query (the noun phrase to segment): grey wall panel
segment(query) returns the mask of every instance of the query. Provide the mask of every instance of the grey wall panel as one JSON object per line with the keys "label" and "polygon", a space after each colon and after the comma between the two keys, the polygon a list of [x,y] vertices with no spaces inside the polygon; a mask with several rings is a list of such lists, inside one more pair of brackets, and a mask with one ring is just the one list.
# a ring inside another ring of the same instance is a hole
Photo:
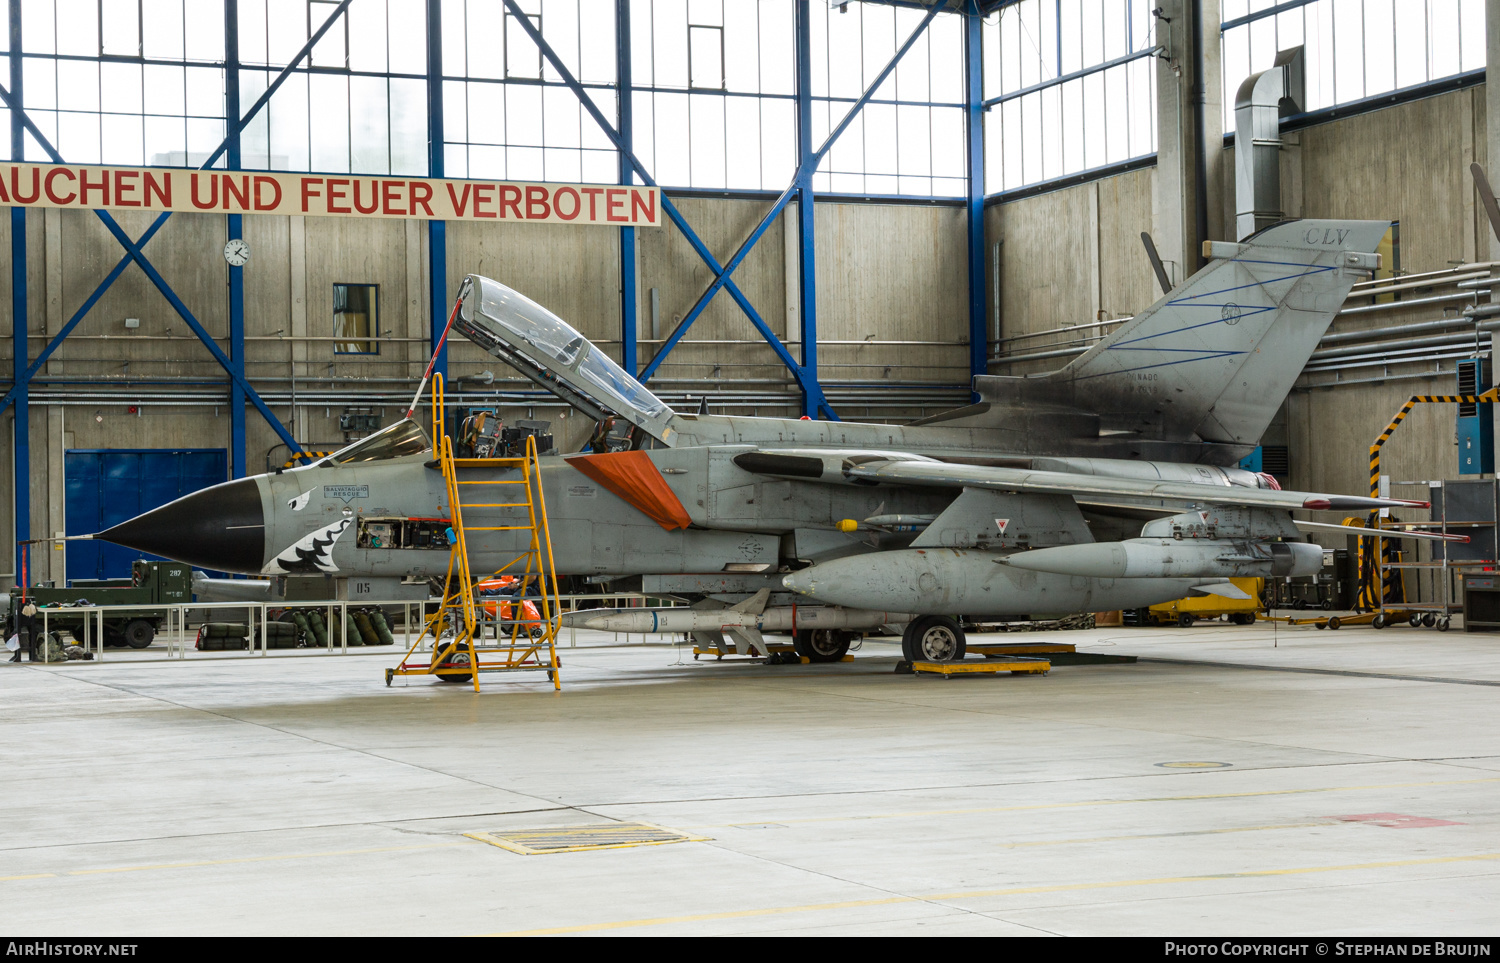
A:
{"label": "grey wall panel", "polygon": [[[589,337],[605,343],[610,355],[618,360],[620,282],[618,231],[605,228],[577,228],[564,225],[488,224],[456,222],[447,225],[448,275],[450,295],[465,274],[475,273],[496,279],[549,308]],[[494,369],[498,362],[459,337],[449,352],[450,370],[456,374],[480,368]],[[509,376],[502,370],[496,370],[497,377]]]}
{"label": "grey wall panel", "polygon": [[945,342],[945,346],[826,345],[819,350],[825,380],[879,381],[883,379],[961,384],[968,382],[968,329],[965,213],[962,208],[947,206],[844,204],[829,202],[816,206],[818,335],[825,341],[895,340]]}

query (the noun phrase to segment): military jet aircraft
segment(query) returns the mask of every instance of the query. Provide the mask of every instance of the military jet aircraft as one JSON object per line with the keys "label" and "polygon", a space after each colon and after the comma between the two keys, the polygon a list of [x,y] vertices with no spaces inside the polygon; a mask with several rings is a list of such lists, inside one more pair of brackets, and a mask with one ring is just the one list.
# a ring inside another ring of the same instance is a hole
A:
{"label": "military jet aircraft", "polygon": [[[907,658],[952,658],[964,655],[963,621],[1142,607],[1196,593],[1237,594],[1230,577],[1304,575],[1321,568],[1321,549],[1302,540],[1299,526],[1339,527],[1293,520],[1293,510],[1350,512],[1426,503],[1280,490],[1273,478],[1234,467],[1255,445],[1352,287],[1379,263],[1375,249],[1389,225],[1382,221],[1296,220],[1272,226],[1238,244],[1213,242],[1208,265],[1064,368],[1041,376],[976,376],[978,402],[904,426],[696,414],[674,411],[561,318],[499,282],[472,275],[463,283],[454,329],[611,430],[595,432],[596,451],[543,456],[541,471],[558,573],[616,580],[695,603],[688,612],[588,611],[570,617],[603,628],[694,632],[717,644],[725,633],[765,653],[761,631],[792,631],[799,651],[817,661],[838,660],[858,633],[903,623]],[[103,532],[102,539],[212,569],[256,575],[443,576],[449,557],[447,492],[424,425],[409,418],[306,467],[232,481],[192,494]],[[469,541],[474,572],[497,570],[525,549],[526,532],[476,531]],[[515,509],[465,510],[468,526],[499,526]]]}

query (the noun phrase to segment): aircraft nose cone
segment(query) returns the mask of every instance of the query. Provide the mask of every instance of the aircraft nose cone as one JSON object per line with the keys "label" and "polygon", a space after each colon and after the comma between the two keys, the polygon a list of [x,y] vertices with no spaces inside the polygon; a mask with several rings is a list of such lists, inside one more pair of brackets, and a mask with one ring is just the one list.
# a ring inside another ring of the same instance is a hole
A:
{"label": "aircraft nose cone", "polygon": [[223,483],[195,492],[108,529],[94,537],[120,545],[206,569],[251,574],[259,574],[264,563],[265,547],[265,520],[259,484],[253,477]]}
{"label": "aircraft nose cone", "polygon": [[810,595],[814,589],[815,581],[809,568],[786,575],[783,580],[783,587],[797,594]]}

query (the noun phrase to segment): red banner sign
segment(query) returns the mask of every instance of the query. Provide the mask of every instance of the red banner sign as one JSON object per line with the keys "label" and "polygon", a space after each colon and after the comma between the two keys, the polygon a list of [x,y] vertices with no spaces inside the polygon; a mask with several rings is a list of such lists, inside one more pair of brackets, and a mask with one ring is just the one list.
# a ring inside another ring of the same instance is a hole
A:
{"label": "red banner sign", "polygon": [[374,176],[23,164],[0,164],[0,206],[290,215],[510,221],[608,226],[661,226],[660,195],[655,187],[453,180]]}

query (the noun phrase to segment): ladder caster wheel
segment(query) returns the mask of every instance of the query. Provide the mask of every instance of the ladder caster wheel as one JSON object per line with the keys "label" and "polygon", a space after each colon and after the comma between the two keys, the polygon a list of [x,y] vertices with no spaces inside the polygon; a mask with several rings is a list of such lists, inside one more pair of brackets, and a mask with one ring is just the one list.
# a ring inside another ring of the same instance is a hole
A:
{"label": "ladder caster wheel", "polygon": [[1426,627],[1434,627],[1438,619],[1434,613],[1429,612],[1424,614],[1422,617],[1422,624]]}
{"label": "ladder caster wheel", "polygon": [[1450,629],[1451,617],[1444,617],[1436,622],[1436,628],[1441,632],[1446,632]]}
{"label": "ladder caster wheel", "polygon": [[1387,622],[1383,614],[1378,614],[1372,619],[1371,623],[1372,627],[1378,630],[1385,628],[1388,623]]}
{"label": "ladder caster wheel", "polygon": [[1423,617],[1421,613],[1414,613],[1409,616],[1408,623],[1410,627],[1415,628],[1421,627],[1423,623]]}
{"label": "ladder caster wheel", "polygon": [[391,686],[394,673],[394,669],[387,668],[385,671],[385,686],[390,687]]}

